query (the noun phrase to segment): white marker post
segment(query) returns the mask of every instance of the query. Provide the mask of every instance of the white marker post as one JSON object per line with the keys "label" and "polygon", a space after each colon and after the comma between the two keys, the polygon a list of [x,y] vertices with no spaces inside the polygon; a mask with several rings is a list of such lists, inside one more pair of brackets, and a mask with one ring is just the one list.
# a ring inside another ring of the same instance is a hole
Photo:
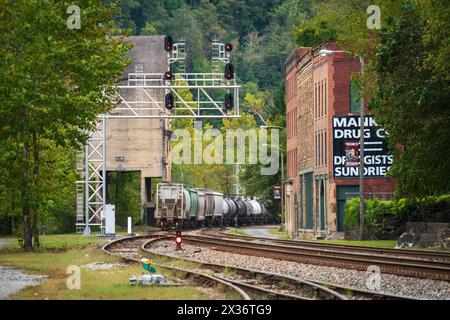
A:
{"label": "white marker post", "polygon": [[127,221],[128,231],[128,235],[132,235],[132,222],[131,217],[128,217]]}

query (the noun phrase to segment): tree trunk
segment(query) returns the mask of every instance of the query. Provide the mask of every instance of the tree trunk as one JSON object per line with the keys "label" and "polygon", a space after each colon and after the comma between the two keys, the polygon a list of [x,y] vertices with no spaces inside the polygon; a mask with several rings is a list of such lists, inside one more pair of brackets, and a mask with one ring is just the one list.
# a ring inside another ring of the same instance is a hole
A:
{"label": "tree trunk", "polygon": [[23,245],[25,250],[32,250],[32,236],[31,232],[30,213],[30,208],[25,205],[24,204],[23,211],[24,224],[23,229]]}
{"label": "tree trunk", "polygon": [[33,221],[32,230],[35,249],[40,247],[39,232],[39,213],[37,208],[33,208]]}
{"label": "tree trunk", "polygon": [[32,238],[31,225],[29,193],[29,187],[28,183],[29,175],[29,147],[28,142],[24,142],[23,155],[24,164],[23,169],[23,174],[24,174],[21,188],[22,204],[22,209],[24,222],[23,229],[23,245],[25,250],[32,250]]}
{"label": "tree trunk", "polygon": [[[34,187],[33,189],[36,194],[38,192],[39,170],[39,144],[37,135],[34,131],[33,134],[33,181]],[[39,234],[39,210],[38,205],[36,202],[33,207],[33,224],[32,229],[34,240],[34,246],[38,248],[40,247]]]}

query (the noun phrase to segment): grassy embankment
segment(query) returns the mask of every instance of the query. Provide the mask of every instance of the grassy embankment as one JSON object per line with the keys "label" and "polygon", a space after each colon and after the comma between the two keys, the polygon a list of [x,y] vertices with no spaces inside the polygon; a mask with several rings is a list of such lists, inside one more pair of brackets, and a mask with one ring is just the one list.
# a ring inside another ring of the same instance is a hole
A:
{"label": "grassy embankment", "polygon": [[278,228],[269,228],[268,230],[270,233],[278,236],[278,239],[282,239],[283,240],[287,239],[287,235],[286,231],[282,230],[281,230]]}
{"label": "grassy embankment", "polygon": [[[327,243],[347,245],[360,246],[365,246],[369,247],[382,248],[392,249],[396,247],[397,241],[395,240],[366,240],[362,241],[354,240],[307,240],[307,241]],[[271,233],[279,236],[279,240],[284,240],[288,239],[285,231],[282,231],[277,228],[268,228],[267,230]],[[239,230],[233,229],[227,232],[231,235],[247,236],[251,238],[251,235],[242,230],[238,229]],[[421,248],[413,247],[411,248],[404,248],[404,250],[411,250],[434,251],[445,251],[438,248]]]}
{"label": "grassy embankment", "polygon": [[245,230],[233,228],[226,232],[228,233],[228,234],[236,236],[240,236],[251,237],[251,235],[244,231]]}
{"label": "grassy embankment", "polygon": [[[101,251],[101,247],[105,240],[99,239],[94,236],[85,236],[74,234],[67,235],[51,235],[41,237],[41,248],[32,252],[24,252],[18,245],[17,240],[12,239],[0,248],[0,265],[7,265],[21,268],[32,274],[41,274],[50,276],[39,286],[26,288],[9,298],[13,299],[159,299],[213,299],[218,296],[211,290],[202,290],[192,286],[175,286],[133,287],[128,284],[130,276],[134,274],[138,276],[142,273],[141,267],[135,264],[121,264],[114,268],[106,270],[93,270],[83,266],[94,262],[111,263],[121,263],[120,259],[106,255]],[[66,271],[69,265],[78,265],[81,269],[81,288],[77,290],[69,290],[65,284],[69,276]],[[169,280],[178,277],[175,273],[157,267],[158,273],[162,274]]]}
{"label": "grassy embankment", "polygon": [[315,240],[313,241],[319,242],[337,244],[347,245],[360,246],[374,247],[381,248],[386,248],[390,249],[395,248],[396,244],[396,240],[366,240],[362,241],[352,240]]}

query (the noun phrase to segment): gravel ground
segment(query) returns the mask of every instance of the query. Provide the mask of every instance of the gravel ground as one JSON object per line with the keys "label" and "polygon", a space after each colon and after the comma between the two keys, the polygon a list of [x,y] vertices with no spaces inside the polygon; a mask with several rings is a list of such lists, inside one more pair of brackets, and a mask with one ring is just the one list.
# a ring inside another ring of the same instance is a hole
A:
{"label": "gravel ground", "polygon": [[[352,270],[321,266],[303,264],[299,263],[245,255],[219,251],[206,248],[199,248],[194,246],[183,244],[183,251],[176,251],[172,241],[161,241],[152,245],[150,251],[158,254],[162,254],[180,258],[185,258],[201,262],[220,264],[231,266],[261,270],[274,273],[286,274],[303,279],[367,290],[366,283],[368,279],[368,274],[363,271]],[[407,277],[403,277],[387,274],[381,274],[381,287],[380,292],[426,299],[450,300],[450,283],[444,281],[440,281]]]}
{"label": "gravel ground", "polygon": [[7,299],[9,295],[14,294],[18,292],[22,289],[28,286],[36,286],[41,284],[42,279],[48,276],[36,275],[30,275],[25,273],[21,270],[16,268],[5,266],[0,266],[0,300]]}
{"label": "gravel ground", "polygon": [[110,263],[98,262],[95,262],[88,264],[80,266],[83,268],[87,268],[93,270],[108,270],[112,269],[121,268],[125,266],[124,264],[118,263]]}

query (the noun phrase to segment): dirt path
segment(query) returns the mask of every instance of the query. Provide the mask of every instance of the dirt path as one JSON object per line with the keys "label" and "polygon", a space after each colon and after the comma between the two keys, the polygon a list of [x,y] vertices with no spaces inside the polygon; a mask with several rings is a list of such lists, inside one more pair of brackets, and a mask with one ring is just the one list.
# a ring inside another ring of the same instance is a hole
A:
{"label": "dirt path", "polygon": [[258,237],[262,237],[274,239],[278,239],[282,236],[280,235],[274,234],[270,232],[267,228],[245,228],[244,231],[251,236]]}

